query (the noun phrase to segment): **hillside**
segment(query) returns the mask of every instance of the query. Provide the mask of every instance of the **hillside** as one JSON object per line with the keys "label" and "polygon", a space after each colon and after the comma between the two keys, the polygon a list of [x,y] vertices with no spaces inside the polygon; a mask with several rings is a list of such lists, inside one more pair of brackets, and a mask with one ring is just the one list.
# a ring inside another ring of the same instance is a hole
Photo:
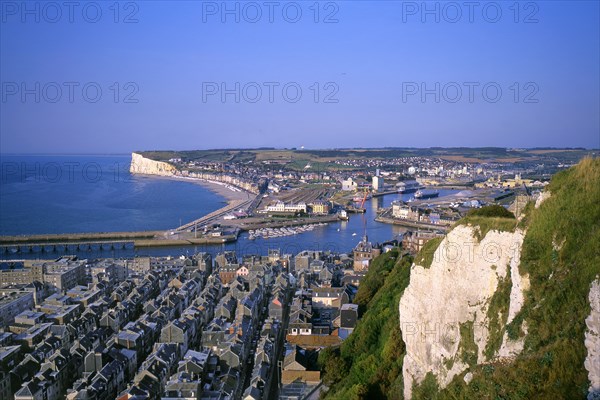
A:
{"label": "hillside", "polygon": [[411,257],[400,258],[398,249],[383,254],[373,261],[369,272],[361,284],[356,299],[360,310],[364,312],[361,320],[355,330],[339,349],[322,351],[318,361],[326,372],[324,380],[326,384],[332,386],[327,398],[342,400],[364,398],[376,399],[381,398],[396,398],[393,393],[402,393],[402,362],[405,351],[401,335],[397,309],[399,298],[409,283],[410,273]]}
{"label": "hillside", "polygon": [[356,330],[338,351],[330,350],[322,356],[326,383],[331,387],[325,398],[498,399],[572,399],[599,398],[600,384],[600,160],[584,159],[577,166],[555,175],[541,200],[528,205],[524,218],[518,222],[506,215],[498,216],[484,212],[469,216],[455,226],[442,241],[435,242],[415,258],[415,262],[408,268],[409,259],[392,260],[390,255],[383,255],[369,272],[358,294],[365,312]]}
{"label": "hillside", "polygon": [[315,170],[327,170],[354,169],[354,167],[333,163],[337,160],[353,159],[360,160],[390,160],[403,157],[418,157],[437,158],[459,162],[487,163],[491,162],[508,163],[523,163],[527,164],[536,163],[555,163],[559,161],[566,163],[576,162],[587,155],[594,154],[594,150],[578,149],[511,149],[495,147],[471,148],[460,147],[450,148],[432,147],[434,148],[381,148],[327,149],[276,149],[272,148],[195,150],[179,151],[170,150],[158,151],[135,151],[146,158],[158,161],[166,161],[179,158],[184,161],[230,163],[252,163],[261,164],[265,162],[276,162],[280,165],[285,165],[291,169],[302,170],[309,162]]}

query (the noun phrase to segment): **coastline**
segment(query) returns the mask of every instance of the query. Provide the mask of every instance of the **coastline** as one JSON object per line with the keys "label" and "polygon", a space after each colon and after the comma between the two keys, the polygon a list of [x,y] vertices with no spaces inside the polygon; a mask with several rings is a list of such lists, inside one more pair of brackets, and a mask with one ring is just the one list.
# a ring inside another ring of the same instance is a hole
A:
{"label": "coastline", "polygon": [[198,184],[218,195],[225,198],[228,206],[238,203],[242,203],[251,199],[255,194],[237,186],[229,184],[224,182],[196,177],[186,176],[179,170],[170,163],[163,161],[158,161],[146,158],[140,154],[133,151],[129,171],[133,175],[140,175],[169,178],[186,181]]}
{"label": "coastline", "polygon": [[234,190],[230,185],[219,182],[207,180],[199,178],[188,177],[176,175],[162,175],[143,173],[130,173],[133,175],[143,176],[162,179],[171,179],[181,181],[187,181],[187,182],[199,185],[224,198],[228,206],[236,202],[242,202],[249,199],[256,194],[247,191],[236,186]]}
{"label": "coastline", "polygon": [[229,185],[219,182],[206,180],[198,178],[186,177],[173,175],[173,179],[188,181],[202,186],[216,194],[224,197],[229,205],[233,204],[235,202],[241,202],[249,199],[256,195],[239,188],[235,187],[235,190]]}

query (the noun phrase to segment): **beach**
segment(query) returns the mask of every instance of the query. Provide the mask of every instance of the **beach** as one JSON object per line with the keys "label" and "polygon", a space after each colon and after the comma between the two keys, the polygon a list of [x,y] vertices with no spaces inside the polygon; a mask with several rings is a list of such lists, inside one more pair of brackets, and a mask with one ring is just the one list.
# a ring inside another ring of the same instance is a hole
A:
{"label": "beach", "polygon": [[227,200],[228,205],[235,203],[240,203],[250,199],[257,195],[246,191],[240,188],[229,185],[224,183],[196,178],[173,175],[173,179],[183,180],[200,185],[213,192],[223,197]]}

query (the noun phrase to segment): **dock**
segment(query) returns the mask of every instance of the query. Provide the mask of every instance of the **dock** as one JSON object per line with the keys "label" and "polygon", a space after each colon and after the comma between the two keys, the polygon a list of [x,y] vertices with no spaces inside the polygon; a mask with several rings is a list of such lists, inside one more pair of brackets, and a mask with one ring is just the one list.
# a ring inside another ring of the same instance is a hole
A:
{"label": "dock", "polygon": [[422,229],[433,230],[447,231],[450,227],[450,225],[440,225],[421,222],[413,221],[404,219],[384,217],[380,216],[376,217],[374,221],[390,224],[402,226],[410,228]]}
{"label": "dock", "polygon": [[99,250],[116,250],[133,249],[135,245],[133,241],[99,241],[95,242],[71,242],[55,243],[51,242],[41,243],[26,243],[8,244],[0,245],[0,253],[46,253],[86,251]]}
{"label": "dock", "polygon": [[399,194],[398,190],[396,189],[397,190],[392,190],[377,192],[372,192],[372,197],[380,197],[385,195],[394,194]]}
{"label": "dock", "polygon": [[187,230],[195,227],[209,224],[219,219],[229,213],[241,208],[246,208],[250,207],[255,200],[255,198],[250,198],[252,199],[241,201],[234,201],[227,206],[219,209],[202,217],[190,222],[183,225],[175,229],[175,231],[179,232]]}
{"label": "dock", "polygon": [[238,232],[226,235],[216,236],[190,237],[170,237],[166,231],[143,231],[141,232],[116,232],[53,234],[39,235],[7,236],[0,236],[0,254],[7,253],[46,253],[97,250],[131,250],[135,248],[148,247],[177,246],[212,244],[221,244],[237,240]]}

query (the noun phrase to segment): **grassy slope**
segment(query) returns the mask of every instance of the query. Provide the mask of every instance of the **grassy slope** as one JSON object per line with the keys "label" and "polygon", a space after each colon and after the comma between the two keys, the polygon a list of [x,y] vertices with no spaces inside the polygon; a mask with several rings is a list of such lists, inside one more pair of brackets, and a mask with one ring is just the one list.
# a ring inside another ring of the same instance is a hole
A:
{"label": "grassy slope", "polygon": [[[432,375],[413,391],[415,399],[560,399],[585,398],[589,382],[583,364],[586,353],[584,345],[585,319],[590,310],[587,298],[590,284],[596,275],[600,273],[600,160],[585,159],[576,167],[555,175],[548,189],[553,195],[538,209],[527,207],[527,216],[520,226],[528,228],[523,245],[520,272],[530,274],[531,285],[522,310],[511,324],[505,328],[513,339],[523,335],[522,326],[525,321],[528,332],[523,353],[510,363],[493,362],[471,368],[474,376],[469,386],[463,381],[464,373],[456,377],[446,389],[440,391]],[[364,398],[402,398],[402,384],[401,367],[405,350],[398,324],[398,301],[410,280],[409,258],[395,263],[390,255],[384,255],[375,261],[357,297],[365,313],[357,328],[340,349],[325,351],[320,360],[324,366],[326,383],[332,388],[325,398],[341,399]],[[515,219],[473,216],[469,222],[481,226],[486,231],[498,223],[501,230],[514,230]],[[504,318],[506,298],[503,292],[494,310],[499,312],[497,319]],[[496,337],[489,351],[496,350],[498,345]]]}
{"label": "grassy slope", "polygon": [[490,399],[562,399],[585,398],[589,384],[583,364],[586,354],[584,343],[585,319],[590,310],[587,298],[591,282],[600,272],[600,160],[585,159],[576,167],[555,175],[548,189],[553,195],[538,209],[529,208],[527,233],[523,244],[520,271],[530,275],[531,287],[522,310],[508,328],[509,335],[516,338],[523,335],[522,324],[526,322],[528,332],[523,353],[511,363],[492,363],[476,367],[474,371],[474,378],[468,386],[460,375],[448,387],[432,398],[439,399],[467,399],[471,398]]}
{"label": "grassy slope", "polygon": [[[366,285],[361,284],[357,298],[367,310],[354,332],[343,344],[340,349],[325,351],[321,353],[319,360],[325,371],[325,381],[331,388],[326,397],[332,399],[400,398],[402,391],[402,361],[405,351],[399,327],[398,304],[401,295],[409,283],[411,258],[407,256],[396,261],[393,257],[399,257],[396,250],[381,256],[374,262],[365,279]],[[380,277],[384,276],[383,282]]]}

